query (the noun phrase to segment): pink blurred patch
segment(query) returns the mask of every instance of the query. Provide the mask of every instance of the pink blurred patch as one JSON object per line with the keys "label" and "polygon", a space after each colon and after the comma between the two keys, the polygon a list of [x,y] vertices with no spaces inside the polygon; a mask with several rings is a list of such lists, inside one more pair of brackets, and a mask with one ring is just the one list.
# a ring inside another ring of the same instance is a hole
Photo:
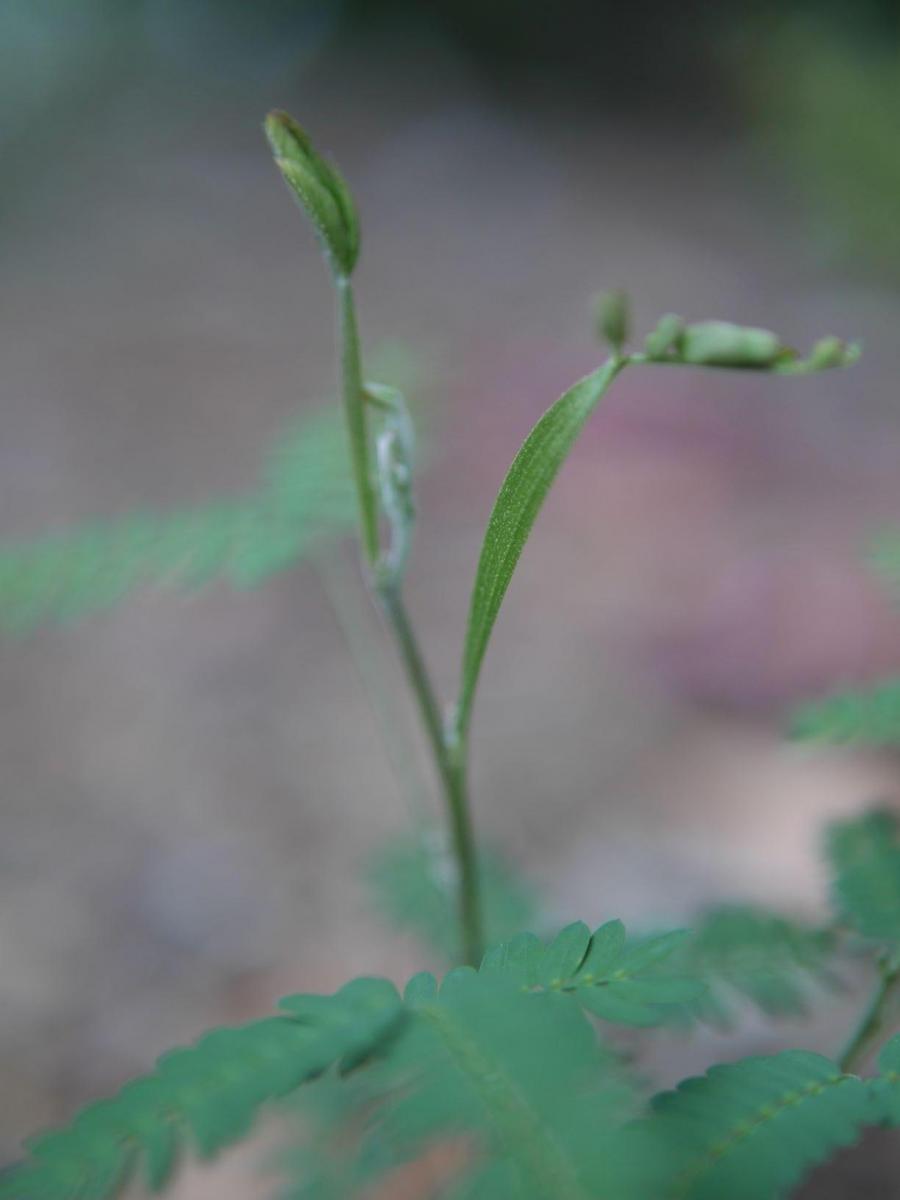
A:
{"label": "pink blurred patch", "polygon": [[695,700],[735,707],[760,707],[793,702],[860,682],[900,667],[900,620],[882,586],[856,555],[812,548],[793,551],[757,551],[724,563],[711,577],[703,600],[694,613],[674,616],[668,627],[649,632],[645,645],[649,661],[669,686]]}

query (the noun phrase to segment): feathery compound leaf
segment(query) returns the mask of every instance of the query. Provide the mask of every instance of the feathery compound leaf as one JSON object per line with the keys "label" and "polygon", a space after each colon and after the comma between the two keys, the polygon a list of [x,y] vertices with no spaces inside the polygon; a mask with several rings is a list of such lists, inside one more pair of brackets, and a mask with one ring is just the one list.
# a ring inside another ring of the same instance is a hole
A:
{"label": "feathery compound leaf", "polygon": [[[467,967],[450,971],[441,984],[427,971],[410,979],[403,997],[411,1018],[361,1078],[365,1090],[357,1105],[340,1109],[332,1128],[315,1113],[316,1144],[296,1155],[290,1195],[308,1200],[367,1195],[377,1182],[384,1195],[390,1194],[392,1172],[437,1150],[450,1157],[457,1179],[451,1185],[444,1171],[441,1194],[492,1200],[545,1200],[549,1196],[583,1200],[596,1196],[640,1200],[659,1196],[667,1150],[649,1140],[633,1119],[637,1102],[616,1058],[600,1044],[582,1012],[584,993],[601,989],[603,978],[625,989],[631,981],[638,991],[675,951],[683,935],[666,935],[628,946],[621,922],[610,922],[592,935],[582,922],[567,926],[547,945],[531,934],[521,934],[489,950],[479,973]],[[651,998],[640,1000],[658,1020],[657,990],[664,1000],[685,998],[673,976],[653,976]],[[637,1001],[626,995],[621,1006],[632,1010]],[[317,1091],[309,1093],[306,1104],[316,1103]]]}
{"label": "feathery compound leaf", "polygon": [[425,992],[415,1007],[418,1022],[401,1041],[413,1053],[410,1064],[411,1091],[395,1103],[379,1125],[379,1136],[413,1147],[460,1132],[477,1136],[472,1165],[478,1171],[488,1158],[489,1176],[479,1175],[483,1196],[519,1197],[523,1200],[586,1200],[593,1196],[646,1197],[650,1178],[655,1184],[660,1162],[640,1136],[623,1128],[635,1105],[611,1055],[600,1047],[590,1026],[569,997],[549,992],[523,993],[503,978],[461,969],[447,976],[439,992]]}
{"label": "feathery compound leaf", "polygon": [[579,381],[550,408],[533,428],[519,450],[497,496],[486,530],[471,598],[464,649],[459,702],[456,716],[458,729],[464,733],[468,725],[479,674],[489,639],[513,573],[547,493],[591,412],[624,364],[611,360],[598,370]]}
{"label": "feathery compound leaf", "polygon": [[833,871],[832,900],[838,915],[859,933],[872,940],[894,943],[900,942],[900,831],[896,817],[887,811],[875,811],[858,818],[832,825],[828,830],[826,845],[828,859]]}
{"label": "feathery compound leaf", "polygon": [[67,1128],[43,1134],[28,1144],[28,1158],[0,1181],[1,1200],[101,1200],[114,1194],[137,1166],[150,1190],[157,1191],[166,1185],[181,1149],[189,1144],[204,1158],[246,1135],[263,1104],[286,1094],[334,1065],[352,1066],[400,1028],[405,1014],[394,987],[381,979],[357,979],[331,997],[291,997],[281,1003],[292,1015],[265,1019],[240,1028],[213,1030],[192,1047],[163,1055],[152,1075],[128,1083],[114,1098],[87,1107]]}
{"label": "feathery compound leaf", "polygon": [[612,920],[591,933],[581,921],[566,927],[546,946],[532,934],[522,934],[487,951],[480,973],[509,981],[521,990],[569,992],[583,1008],[606,1021],[631,1025],[648,1026],[667,1023],[673,1015],[673,1007],[697,1000],[705,993],[705,983],[683,970],[668,972],[665,966],[690,934],[683,929],[627,944],[623,923]]}
{"label": "feathery compound leaf", "polygon": [[900,743],[900,680],[889,680],[871,688],[848,691],[800,706],[792,713],[789,724],[790,735],[797,740],[812,740],[873,745],[894,745]]}
{"label": "feathery compound leaf", "polygon": [[735,1064],[713,1067],[706,1076],[686,1080],[674,1091],[656,1096],[648,1128],[672,1154],[676,1163],[672,1185],[663,1194],[675,1200],[775,1200],[800,1181],[812,1167],[828,1158],[837,1149],[855,1142],[861,1127],[872,1119],[873,1105],[867,1086],[855,1076],[843,1075],[831,1061],[807,1051],[788,1051],[774,1056],[749,1058]]}
{"label": "feathery compound leaf", "polygon": [[[381,850],[369,866],[367,877],[377,906],[392,925],[415,934],[427,945],[449,960],[458,954],[457,868],[444,831],[435,829],[418,836],[392,842]],[[535,912],[535,901],[526,884],[503,860],[489,851],[480,854],[480,887],[486,937],[490,943],[505,938],[532,922]]]}
{"label": "feathery compound leaf", "polygon": [[[348,1107],[328,1086],[307,1091],[305,1106],[317,1104],[312,1120],[315,1143],[295,1157],[290,1196],[310,1200],[347,1200],[352,1196],[401,1194],[407,1169],[432,1172],[435,1194],[491,1200],[608,1197],[618,1200],[644,1200],[659,1193],[664,1155],[638,1129],[627,1127],[636,1111],[636,1101],[616,1058],[603,1048],[572,998],[555,992],[524,992],[509,978],[461,968],[450,972],[441,985],[427,972],[412,978],[404,995],[410,1018],[377,1059],[351,1080],[360,1091]],[[318,1109],[320,1097],[330,1106],[327,1114]]]}
{"label": "feathery compound leaf", "polygon": [[48,621],[70,620],[113,605],[138,588],[156,585],[191,590],[219,577],[238,587],[254,586],[273,573],[286,568],[352,522],[355,510],[338,412],[327,410],[301,421],[270,454],[259,489],[246,498],[167,515],[138,514],[19,544],[0,544],[0,627],[22,632]]}

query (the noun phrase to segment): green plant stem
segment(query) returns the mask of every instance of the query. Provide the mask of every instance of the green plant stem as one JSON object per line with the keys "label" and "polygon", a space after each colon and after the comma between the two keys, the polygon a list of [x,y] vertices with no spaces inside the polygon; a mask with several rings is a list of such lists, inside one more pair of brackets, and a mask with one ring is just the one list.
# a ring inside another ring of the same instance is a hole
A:
{"label": "green plant stem", "polygon": [[378,508],[371,472],[360,349],[353,289],[349,277],[336,274],[335,283],[338,299],[338,314],[340,335],[342,396],[359,514],[360,536],[366,561],[370,572],[376,568],[379,555]]}
{"label": "green plant stem", "polygon": [[349,278],[335,276],[338,294],[342,389],[359,508],[361,544],[366,564],[369,588],[378,603],[395,638],[409,686],[423,724],[440,781],[456,866],[461,946],[465,962],[478,966],[483,950],[482,922],[477,855],[468,794],[464,743],[452,738],[440,707],[402,597],[400,572],[387,569],[380,552],[377,499],[371,476],[360,345],[353,290]]}
{"label": "green plant stem", "polygon": [[467,786],[467,759],[464,743],[453,743],[445,723],[397,582],[388,582],[376,588],[379,602],[396,640],[407,679],[421,715],[441,785],[456,867],[459,919],[463,958],[466,963],[477,966],[483,953],[483,927],[477,854]]}
{"label": "green plant stem", "polygon": [[854,1073],[865,1061],[885,1031],[888,1016],[900,979],[900,967],[883,962],[879,966],[880,976],[857,1027],[851,1036],[839,1059],[841,1070],[847,1073]]}

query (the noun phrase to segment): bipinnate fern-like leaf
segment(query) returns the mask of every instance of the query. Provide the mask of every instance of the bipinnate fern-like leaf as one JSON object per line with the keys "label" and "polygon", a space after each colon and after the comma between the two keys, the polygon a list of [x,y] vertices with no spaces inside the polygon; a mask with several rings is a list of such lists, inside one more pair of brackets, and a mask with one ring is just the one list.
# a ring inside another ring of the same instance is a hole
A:
{"label": "bipinnate fern-like leaf", "polygon": [[405,994],[418,1020],[405,1041],[408,1050],[419,1039],[410,1068],[411,1090],[396,1101],[382,1121],[379,1132],[397,1145],[415,1146],[456,1133],[474,1137],[471,1166],[478,1172],[478,1194],[493,1197],[520,1197],[524,1200],[586,1200],[595,1196],[634,1197],[650,1195],[659,1178],[662,1162],[644,1141],[641,1131],[625,1129],[637,1106],[633,1091],[571,996],[553,991],[526,992],[502,974],[486,974],[462,967],[450,973],[439,988],[431,976],[419,976],[411,982]]}
{"label": "bipinnate fern-like leaf", "polygon": [[880,746],[900,744],[900,680],[890,679],[872,686],[843,691],[799,706],[790,716],[789,731],[793,739]]}
{"label": "bipinnate fern-like leaf", "polygon": [[296,424],[267,458],[258,488],[244,497],[168,514],[143,513],[100,522],[18,544],[0,543],[0,627],[22,632],[45,622],[69,620],[115,604],[137,589],[151,585],[190,590],[219,577],[238,587],[255,586],[273,573],[286,568],[352,522],[355,510],[339,413],[325,409]]}
{"label": "bipinnate fern-like leaf", "polygon": [[[718,1068],[655,1100],[647,1114],[618,1058],[590,1031],[584,999],[618,971],[646,987],[640,997],[683,995],[675,976],[658,974],[671,959],[683,966],[684,935],[665,935],[629,945],[620,922],[609,922],[593,935],[579,923],[568,926],[548,945],[525,933],[489,951],[481,969],[456,968],[440,983],[427,972],[412,978],[404,994],[411,1020],[366,1074],[367,1088],[354,1111],[343,1110],[341,1125],[294,1162],[305,1171],[287,1194],[296,1200],[347,1200],[372,1194],[389,1195],[403,1168],[437,1147],[457,1147],[452,1177],[441,1179],[440,1194],[458,1200],[534,1200],[605,1197],[620,1200],[768,1200],[785,1194],[809,1169],[855,1139],[861,1126],[885,1120],[869,1086],[817,1055],[798,1050]],[[348,1131],[366,1130],[351,1152]],[[323,1144],[334,1148],[323,1161]]]}
{"label": "bipinnate fern-like leaf", "polygon": [[[722,1028],[732,1025],[734,1000],[749,1001],[765,1015],[776,1017],[803,1015],[822,989],[833,989],[840,984],[832,968],[837,941],[833,929],[809,925],[751,905],[724,905],[700,914],[689,935],[676,938],[672,955],[662,962],[660,971],[707,984],[700,994],[682,1004],[665,1005],[675,1024],[700,1020]],[[389,843],[370,863],[368,879],[376,905],[394,927],[415,933],[425,945],[449,959],[457,949],[455,869],[442,831],[428,830],[417,836]],[[525,883],[502,858],[482,853],[482,898],[488,942],[497,944],[486,962],[509,953],[498,944],[534,921],[538,905]],[[538,942],[524,936],[515,943],[536,956],[543,952]]]}
{"label": "bipinnate fern-like leaf", "polygon": [[357,979],[332,996],[296,996],[281,1002],[286,1015],[267,1018],[243,1027],[213,1030],[191,1047],[164,1054],[152,1074],[129,1083],[114,1097],[86,1107],[68,1127],[41,1135],[29,1142],[27,1158],[0,1180],[1,1200],[102,1200],[115,1194],[134,1172],[154,1191],[163,1189],[181,1152],[189,1147],[205,1158],[246,1135],[262,1107],[336,1065],[347,1070],[369,1055],[403,1023],[404,1011],[394,986],[380,979]]}
{"label": "bipinnate fern-like leaf", "polygon": [[665,1025],[677,1008],[702,996],[707,984],[681,970],[668,970],[667,961],[690,934],[683,929],[629,941],[621,920],[611,920],[592,932],[582,921],[566,925],[549,944],[533,934],[519,934],[487,950],[479,973],[503,980],[521,991],[558,992],[574,997],[580,1007],[614,1025]]}
{"label": "bipinnate fern-like leaf", "polygon": [[[302,1107],[316,1136],[291,1154],[289,1196],[294,1200],[333,1200],[365,1194],[377,1178],[387,1196],[393,1169],[461,1136],[468,1138],[464,1167],[448,1196],[537,1200],[549,1197],[650,1197],[660,1180],[664,1156],[647,1143],[642,1130],[625,1128],[637,1111],[637,1101],[615,1055],[599,1041],[586,1013],[615,1024],[656,1025],[666,1022],[673,1007],[701,994],[703,983],[665,971],[666,962],[688,934],[684,930],[629,943],[621,921],[609,921],[593,933],[581,921],[568,925],[549,943],[525,932],[489,949],[479,971],[466,967],[453,970],[440,982],[428,971],[411,978],[403,996],[411,1018],[386,1054],[368,1068],[358,1098],[312,1091]],[[369,1130],[362,1146],[351,1154],[352,1132],[364,1123]]]}
{"label": "bipinnate fern-like leaf", "polygon": [[569,993],[584,1010],[611,1023],[642,1026],[666,1024],[674,1008],[696,999],[705,992],[705,983],[680,971],[666,971],[666,962],[690,935],[687,930],[678,930],[629,943],[623,923],[615,919],[592,931],[581,921],[567,926],[547,945],[531,933],[523,933],[487,951],[480,973],[505,979],[524,991]]}
{"label": "bipinnate fern-like leaf", "polygon": [[864,1125],[872,1122],[874,1111],[869,1087],[856,1076],[843,1074],[835,1064],[819,1055],[798,1049],[771,1056],[749,1058],[736,1063],[713,1067],[705,1076],[686,1080],[676,1090],[656,1096],[648,1123],[650,1132],[672,1156],[671,1185],[661,1193],[670,1200],[772,1200],[786,1195],[815,1165],[828,1159],[835,1150],[853,1143]]}
{"label": "bipinnate fern-like leaf", "polygon": [[833,824],[828,831],[826,841],[827,856],[833,872],[832,901],[840,919],[856,932],[867,938],[891,945],[900,944],[900,824],[892,813],[877,809],[860,817]]}
{"label": "bipinnate fern-like leaf", "polygon": [[666,1151],[653,1145],[634,1121],[640,1109],[636,1093],[617,1059],[598,1038],[573,995],[563,991],[522,987],[515,971],[481,972],[459,967],[440,982],[426,972],[412,978],[404,993],[409,1019],[386,1053],[348,1082],[358,1088],[355,1097],[338,1096],[335,1088],[308,1091],[303,1110],[314,1137],[290,1154],[290,1183],[284,1195],[294,1200],[340,1200],[399,1192],[410,1164],[437,1171],[440,1196],[486,1200],[586,1200],[600,1195],[623,1200],[647,1200],[656,1194],[664,1176]]}
{"label": "bipinnate fern-like leaf", "polygon": [[[594,931],[573,922],[547,944],[529,933],[519,935],[489,950],[480,969],[456,968],[439,981],[427,972],[412,977],[401,998],[387,981],[358,979],[333,996],[292,996],[281,1002],[282,1014],[238,1029],[215,1030],[190,1048],[162,1057],[154,1074],[126,1085],[113,1099],[89,1106],[68,1127],[33,1139],[25,1160],[0,1181],[0,1200],[108,1200],[135,1174],[153,1190],[162,1189],[184,1149],[206,1157],[244,1136],[267,1101],[319,1095],[304,1111],[315,1141],[294,1151],[289,1195],[296,1200],[342,1200],[391,1192],[408,1166],[435,1152],[443,1163],[440,1195],[483,1200],[714,1200],[773,1200],[836,1148],[851,1142],[862,1124],[894,1120],[900,1052],[884,1051],[880,1079],[865,1084],[817,1055],[796,1051],[721,1067],[655,1100],[649,1114],[618,1055],[604,1045],[588,1015],[618,1024],[660,1024],[671,1007],[698,999],[704,984],[684,973],[685,930],[629,941],[621,922],[611,920]],[[315,1078],[319,1085],[298,1092],[299,1085]]]}

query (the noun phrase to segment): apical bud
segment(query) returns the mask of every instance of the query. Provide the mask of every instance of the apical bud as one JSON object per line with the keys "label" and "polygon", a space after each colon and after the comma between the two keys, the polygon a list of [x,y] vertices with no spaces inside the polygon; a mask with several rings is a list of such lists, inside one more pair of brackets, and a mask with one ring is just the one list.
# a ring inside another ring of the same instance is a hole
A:
{"label": "apical bud", "polygon": [[313,223],[326,252],[339,273],[349,275],[353,269],[359,252],[359,227],[355,206],[346,184],[336,168],[318,155],[305,132],[289,114],[275,110],[266,117],[265,130],[277,164],[287,184]]}

